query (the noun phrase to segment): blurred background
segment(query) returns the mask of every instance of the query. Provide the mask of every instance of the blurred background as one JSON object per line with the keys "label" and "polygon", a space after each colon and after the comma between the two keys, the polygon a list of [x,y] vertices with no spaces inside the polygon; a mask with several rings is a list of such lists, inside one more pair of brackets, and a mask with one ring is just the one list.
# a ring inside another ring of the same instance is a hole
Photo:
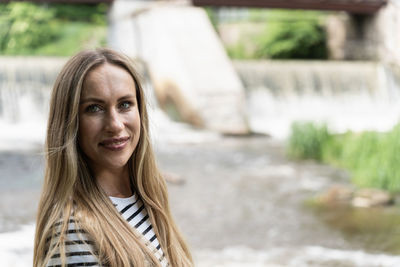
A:
{"label": "blurred background", "polygon": [[35,217],[44,171],[43,149],[51,88],[60,69],[70,56],[83,49],[109,46],[133,58],[142,78],[150,112],[151,134],[159,165],[168,182],[172,211],[193,252],[196,266],[339,267],[377,267],[400,266],[400,153],[400,48],[400,0],[286,0],[194,0],[190,1],[120,0],[48,0],[44,1],[0,1],[0,256],[3,266],[31,266]]}

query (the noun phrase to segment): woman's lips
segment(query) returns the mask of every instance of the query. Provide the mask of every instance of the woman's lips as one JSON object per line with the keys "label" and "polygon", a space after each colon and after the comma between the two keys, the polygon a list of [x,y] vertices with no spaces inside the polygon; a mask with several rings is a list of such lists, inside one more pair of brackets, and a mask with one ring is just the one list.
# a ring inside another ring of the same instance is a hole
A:
{"label": "woman's lips", "polygon": [[128,143],[129,137],[123,137],[119,138],[112,138],[103,140],[99,145],[109,150],[115,151],[122,150],[126,145]]}

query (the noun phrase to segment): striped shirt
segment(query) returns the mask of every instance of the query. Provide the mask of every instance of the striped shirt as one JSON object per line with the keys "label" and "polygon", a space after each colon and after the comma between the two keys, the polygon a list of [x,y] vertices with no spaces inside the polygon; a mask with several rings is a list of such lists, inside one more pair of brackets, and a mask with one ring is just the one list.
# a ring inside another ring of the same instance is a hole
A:
{"label": "striped shirt", "polygon": [[[159,261],[162,267],[170,266],[162,250],[158,240],[152,227],[150,219],[144,204],[141,199],[137,197],[137,194],[132,194],[134,195],[128,198],[123,198],[109,197],[118,211],[127,222],[139,232],[142,234],[147,241],[147,245]],[[68,267],[83,266],[91,266],[98,267],[102,266],[98,261],[93,243],[84,231],[76,228],[74,220],[70,219],[68,226],[66,248],[66,262]],[[61,262],[60,253],[55,253],[46,266],[51,267],[61,266]],[[54,246],[57,238],[53,238],[50,247]]]}

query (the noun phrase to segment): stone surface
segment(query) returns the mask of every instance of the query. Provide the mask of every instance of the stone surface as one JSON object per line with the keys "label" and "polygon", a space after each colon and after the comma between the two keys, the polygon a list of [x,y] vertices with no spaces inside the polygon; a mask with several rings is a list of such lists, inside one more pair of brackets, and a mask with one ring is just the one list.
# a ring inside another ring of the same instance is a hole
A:
{"label": "stone surface", "polygon": [[340,13],[335,15],[331,15],[327,18],[325,28],[326,26],[327,40],[327,44],[329,59],[340,60],[345,59],[345,53],[346,31],[346,22],[348,19],[348,15],[345,13]]}
{"label": "stone surface", "polygon": [[350,188],[348,187],[350,186],[338,185],[334,185],[324,192],[319,196],[317,197],[317,201],[321,204],[325,205],[329,205],[348,204],[352,199],[354,190]]}
{"label": "stone surface", "polygon": [[395,0],[389,0],[385,7],[380,10],[377,14],[374,19],[375,29],[370,33],[375,35],[377,39],[378,45],[377,51],[379,59],[386,63],[395,65],[400,66],[400,53],[399,49],[400,43],[400,37],[399,32],[400,26],[400,22],[399,18],[400,14],[400,8],[399,1]]}
{"label": "stone surface", "polygon": [[364,188],[366,189],[361,189],[355,192],[354,196],[351,202],[353,206],[358,207],[366,207],[366,208],[379,206],[383,206],[391,204],[393,202],[393,198],[392,197],[389,193],[382,190],[370,188]]}
{"label": "stone surface", "polygon": [[341,12],[340,12],[329,15],[326,22],[327,42],[328,51],[330,59],[341,60],[377,60],[378,42],[376,34],[377,27],[375,15],[362,16]]}
{"label": "stone surface", "polygon": [[180,185],[181,185],[185,183],[185,179],[180,175],[176,173],[167,172],[163,172],[162,175],[166,181],[167,182],[171,184]]}
{"label": "stone surface", "polygon": [[325,191],[320,194],[316,199],[317,203],[322,205],[327,206],[343,205],[356,207],[361,208],[368,208],[382,206],[386,206],[392,204],[394,200],[391,194],[385,191],[378,189],[370,188],[366,188],[355,190],[348,185],[333,185]]}
{"label": "stone surface", "polygon": [[400,65],[400,52],[398,48],[400,44],[400,36],[399,34],[400,22],[399,18],[400,14],[400,6],[398,0],[388,0],[386,4],[376,13],[372,15],[353,15],[341,12],[330,14],[326,22],[326,27],[328,39],[327,42],[330,58],[335,59],[350,59],[377,60],[389,64]]}

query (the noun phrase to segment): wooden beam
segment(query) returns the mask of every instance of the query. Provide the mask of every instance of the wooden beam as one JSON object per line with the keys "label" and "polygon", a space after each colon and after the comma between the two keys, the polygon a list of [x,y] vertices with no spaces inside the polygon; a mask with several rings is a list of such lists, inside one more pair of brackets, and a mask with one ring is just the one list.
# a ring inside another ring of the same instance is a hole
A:
{"label": "wooden beam", "polygon": [[111,3],[115,0],[0,0],[0,3],[7,3],[12,1],[17,2],[24,2],[43,3],[49,3],[76,4],[92,4],[107,3]]}
{"label": "wooden beam", "polygon": [[198,6],[230,7],[267,8],[303,9],[347,11],[352,13],[369,14],[377,12],[382,6],[386,4],[387,0],[192,0],[193,5]]}

